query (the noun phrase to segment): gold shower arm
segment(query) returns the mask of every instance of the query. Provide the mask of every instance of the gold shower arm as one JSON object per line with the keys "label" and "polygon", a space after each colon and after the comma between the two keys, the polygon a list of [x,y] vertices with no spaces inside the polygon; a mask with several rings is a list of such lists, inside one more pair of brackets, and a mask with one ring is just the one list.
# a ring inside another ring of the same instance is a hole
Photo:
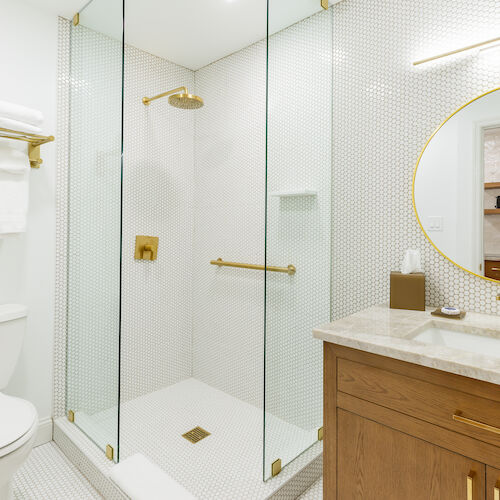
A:
{"label": "gold shower arm", "polygon": [[187,88],[183,86],[166,92],[162,93],[150,98],[148,97],[143,97],[142,101],[144,105],[149,105],[151,101],[174,94],[179,93],[181,90],[183,94],[187,94]]}

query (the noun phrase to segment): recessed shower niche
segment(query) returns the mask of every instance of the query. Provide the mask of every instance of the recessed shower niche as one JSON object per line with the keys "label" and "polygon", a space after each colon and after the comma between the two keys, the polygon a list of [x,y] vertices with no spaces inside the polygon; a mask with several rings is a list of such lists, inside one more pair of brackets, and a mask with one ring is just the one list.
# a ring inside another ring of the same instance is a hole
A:
{"label": "recessed shower niche", "polygon": [[[73,21],[60,21],[61,57],[69,62],[60,76],[68,99],[61,102],[68,124],[67,205],[66,412],[72,412],[73,423],[63,416],[55,423],[83,452],[103,454],[103,469],[141,452],[197,498],[269,498],[306,467],[320,475],[322,412],[322,350],[311,334],[312,327],[330,320],[330,233],[332,13],[317,0],[197,1],[179,5],[169,1],[152,15],[147,1],[92,0]],[[154,259],[134,258],[137,235],[155,235],[160,243]],[[199,428],[206,433],[201,440],[184,437]]]}

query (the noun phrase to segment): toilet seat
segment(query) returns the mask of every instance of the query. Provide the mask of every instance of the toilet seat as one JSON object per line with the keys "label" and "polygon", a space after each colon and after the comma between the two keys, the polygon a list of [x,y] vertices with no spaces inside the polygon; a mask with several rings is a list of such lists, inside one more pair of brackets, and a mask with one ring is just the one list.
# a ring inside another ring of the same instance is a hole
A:
{"label": "toilet seat", "polygon": [[0,458],[14,451],[30,440],[37,427],[37,413],[35,407],[29,402],[25,400],[0,393]]}

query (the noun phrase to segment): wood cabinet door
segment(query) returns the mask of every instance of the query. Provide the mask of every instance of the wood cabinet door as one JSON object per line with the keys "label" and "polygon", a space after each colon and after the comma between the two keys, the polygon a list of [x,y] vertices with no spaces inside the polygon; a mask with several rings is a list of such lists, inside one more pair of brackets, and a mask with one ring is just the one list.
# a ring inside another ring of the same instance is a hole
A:
{"label": "wood cabinet door", "polygon": [[487,467],[486,472],[486,500],[500,500],[500,469],[495,469],[491,467]]}
{"label": "wood cabinet door", "polygon": [[[337,489],[337,500],[484,500],[485,496],[485,465],[439,447],[346,411],[339,408],[338,412]],[[468,494],[468,477],[472,477],[472,499]]]}

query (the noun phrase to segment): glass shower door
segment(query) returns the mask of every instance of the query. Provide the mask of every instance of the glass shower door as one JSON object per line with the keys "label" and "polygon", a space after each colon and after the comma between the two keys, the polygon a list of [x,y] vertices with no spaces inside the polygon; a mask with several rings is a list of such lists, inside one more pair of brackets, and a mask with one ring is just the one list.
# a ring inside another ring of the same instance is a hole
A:
{"label": "glass shower door", "polygon": [[66,401],[68,417],[113,460],[118,461],[120,304],[122,115],[123,71],[123,0],[92,0],[72,22],[70,41],[70,100],[68,178],[68,222],[67,373]]}
{"label": "glass shower door", "polygon": [[[321,438],[322,418],[322,343],[312,338],[312,328],[330,320],[331,212],[332,57],[332,10],[323,10],[319,0],[290,0],[286,11],[280,10],[280,0],[269,0],[267,49],[268,53],[267,96],[266,237],[265,324],[264,480],[271,477]],[[279,30],[285,16],[295,15],[298,22],[285,29]],[[294,266],[296,272],[284,273],[271,270],[271,266],[285,267]]]}

